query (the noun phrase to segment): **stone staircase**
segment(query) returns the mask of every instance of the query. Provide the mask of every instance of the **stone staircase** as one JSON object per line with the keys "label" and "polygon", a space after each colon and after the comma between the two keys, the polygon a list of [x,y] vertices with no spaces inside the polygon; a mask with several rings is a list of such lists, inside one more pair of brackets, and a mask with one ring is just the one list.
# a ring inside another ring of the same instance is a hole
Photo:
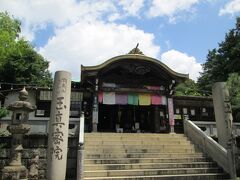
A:
{"label": "stone staircase", "polygon": [[145,134],[115,133],[85,133],[85,139],[84,180],[106,180],[110,179],[117,180],[134,180],[132,179],[143,180],[167,179],[176,180],[190,180],[226,179],[230,177],[219,168],[215,162],[208,158],[201,152],[182,134]]}

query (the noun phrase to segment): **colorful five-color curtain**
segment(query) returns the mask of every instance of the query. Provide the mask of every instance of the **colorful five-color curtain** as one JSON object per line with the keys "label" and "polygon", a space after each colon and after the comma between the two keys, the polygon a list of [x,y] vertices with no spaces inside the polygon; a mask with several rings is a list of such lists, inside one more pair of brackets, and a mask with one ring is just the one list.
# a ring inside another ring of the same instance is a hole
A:
{"label": "colorful five-color curtain", "polygon": [[142,106],[155,105],[166,105],[166,98],[167,97],[156,94],[140,93],[124,93],[106,92],[99,92],[98,97],[98,99],[99,103],[111,105],[116,105],[114,104],[123,105],[138,105]]}

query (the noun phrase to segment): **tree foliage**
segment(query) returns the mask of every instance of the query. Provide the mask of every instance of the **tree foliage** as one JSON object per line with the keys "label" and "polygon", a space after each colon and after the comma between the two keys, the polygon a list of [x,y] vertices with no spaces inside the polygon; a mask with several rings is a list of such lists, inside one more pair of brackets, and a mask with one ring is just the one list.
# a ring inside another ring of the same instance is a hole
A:
{"label": "tree foliage", "polygon": [[229,89],[230,101],[233,106],[235,106],[240,107],[240,77],[238,73],[233,73],[231,74],[230,74],[228,78],[226,84],[227,82],[228,91]]}
{"label": "tree foliage", "polygon": [[183,83],[181,83],[175,87],[175,95],[180,96],[187,95],[196,96],[200,96],[201,94],[200,95],[199,90],[197,84],[192,80],[190,79],[188,80],[187,80]]}
{"label": "tree foliage", "polygon": [[232,107],[234,119],[235,121],[240,122],[240,75],[237,73],[234,73],[230,74],[227,80],[227,86],[229,90],[230,100]]}
{"label": "tree foliage", "polygon": [[27,41],[22,38],[18,38],[21,31],[20,23],[17,19],[11,18],[9,14],[5,12],[6,13],[0,13],[0,82],[16,83],[33,84],[40,86],[47,86],[52,84],[51,74],[48,69],[50,63],[44,59],[41,55],[36,52],[31,44]]}
{"label": "tree foliage", "polygon": [[227,80],[230,73],[236,73],[240,72],[240,22],[240,18],[237,18],[236,27],[232,29],[226,34],[225,39],[223,42],[219,43],[219,47],[209,51],[207,58],[206,63],[203,64],[203,73],[201,73],[201,77],[198,79],[198,83],[201,90],[206,90],[211,91],[212,84],[216,82],[222,81],[226,81]]}
{"label": "tree foliage", "polygon": [[7,109],[3,107],[4,108],[0,108],[0,119],[8,115],[8,113]]}
{"label": "tree foliage", "polygon": [[236,26],[227,33],[223,42],[219,43],[218,48],[209,51],[206,62],[203,65],[203,72],[198,80],[198,84],[201,90],[206,90],[211,92],[212,87],[213,83],[218,82],[227,82],[227,86],[229,90],[230,99],[233,109],[233,113],[235,121],[240,121],[240,112],[239,114],[240,106],[240,16],[236,20]]}
{"label": "tree foliage", "polygon": [[10,18],[10,16],[5,12],[6,13],[1,13],[0,11],[0,68],[2,68],[7,59],[9,55],[15,47],[14,47],[16,42],[15,41],[15,40],[18,36],[21,30],[20,29],[20,22],[17,20]]}

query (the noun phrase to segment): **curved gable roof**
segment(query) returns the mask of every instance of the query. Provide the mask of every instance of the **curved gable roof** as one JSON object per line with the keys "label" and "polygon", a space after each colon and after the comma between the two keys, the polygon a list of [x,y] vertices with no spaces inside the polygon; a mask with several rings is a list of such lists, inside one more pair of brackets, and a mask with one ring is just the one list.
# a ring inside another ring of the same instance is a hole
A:
{"label": "curved gable roof", "polygon": [[84,78],[85,74],[87,77],[87,72],[92,72],[91,75],[97,75],[98,72],[110,66],[115,63],[120,62],[124,60],[128,60],[141,62],[146,62],[158,67],[162,69],[172,77],[177,80],[183,81],[184,80],[189,78],[189,75],[187,74],[178,73],[174,71],[166,65],[160,61],[156,59],[144,55],[138,54],[125,54],[127,55],[122,55],[114,57],[108,60],[101,64],[94,66],[81,66],[82,76],[80,77]]}

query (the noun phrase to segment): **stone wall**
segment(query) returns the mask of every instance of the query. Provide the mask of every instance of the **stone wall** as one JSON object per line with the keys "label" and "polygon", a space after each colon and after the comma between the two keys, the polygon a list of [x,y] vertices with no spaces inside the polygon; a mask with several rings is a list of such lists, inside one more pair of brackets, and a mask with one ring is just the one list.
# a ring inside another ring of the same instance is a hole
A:
{"label": "stone wall", "polygon": [[[39,179],[43,180],[46,179],[46,174],[47,162],[46,158],[47,154],[47,141],[48,137],[45,135],[28,135],[30,136],[25,136],[24,139],[23,145],[24,149],[22,158],[22,162],[29,170],[29,160],[31,159],[31,155],[33,151],[34,150],[38,150],[40,154],[39,167]],[[67,167],[66,178],[67,180],[71,180],[76,179],[77,154],[78,137],[70,137],[68,141],[68,156]],[[0,149],[0,170],[9,163],[10,157],[11,137],[0,137],[0,144],[4,144],[4,147]],[[1,170],[0,172],[0,178],[1,176]]]}

